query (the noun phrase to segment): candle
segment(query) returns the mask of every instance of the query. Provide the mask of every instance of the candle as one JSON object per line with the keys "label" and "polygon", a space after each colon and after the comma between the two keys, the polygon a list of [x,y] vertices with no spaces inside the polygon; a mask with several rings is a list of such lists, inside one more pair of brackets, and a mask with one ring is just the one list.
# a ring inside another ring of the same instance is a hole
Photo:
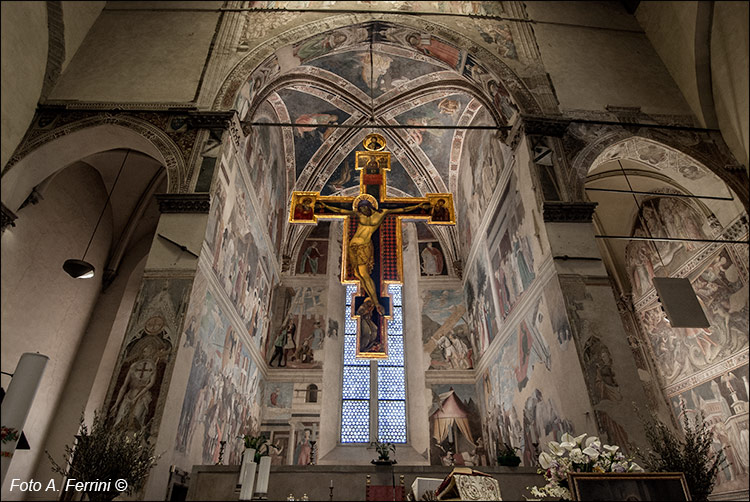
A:
{"label": "candle", "polygon": [[4,482],[8,469],[33,401],[41,380],[44,370],[49,358],[38,353],[24,353],[21,357],[13,375],[3,402],[1,417],[3,431],[10,431],[14,433],[14,438],[4,439],[2,444],[1,477]]}
{"label": "candle", "polygon": [[333,488],[333,481],[331,478],[329,487],[332,488]]}

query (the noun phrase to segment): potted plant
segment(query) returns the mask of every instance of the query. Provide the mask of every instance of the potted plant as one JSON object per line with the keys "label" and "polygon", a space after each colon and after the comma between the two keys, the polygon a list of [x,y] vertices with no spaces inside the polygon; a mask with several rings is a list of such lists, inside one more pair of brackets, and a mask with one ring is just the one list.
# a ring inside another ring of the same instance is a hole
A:
{"label": "potted plant", "polygon": [[371,446],[374,446],[378,454],[378,460],[372,460],[371,463],[378,465],[391,465],[396,463],[396,461],[389,458],[391,453],[395,453],[396,449],[395,444],[388,442],[382,442],[376,441],[371,443]]}
{"label": "potted plant", "polygon": [[502,448],[498,448],[497,460],[499,465],[504,466],[517,467],[521,462],[521,458],[515,452],[518,451],[518,447],[514,447],[507,443],[504,443]]}
{"label": "potted plant", "polygon": [[652,413],[648,418],[641,417],[650,449],[647,453],[637,450],[646,468],[654,472],[683,472],[693,501],[705,501],[712,492],[719,470],[725,467],[726,458],[722,449],[717,452],[713,450],[714,435],[713,430],[706,422],[702,411],[695,415],[693,420],[690,420],[683,404],[682,408],[683,435],[676,434]]}
{"label": "potted plant", "polygon": [[[91,482],[92,491],[87,492],[88,499],[94,501],[109,501],[124,492],[129,495],[137,492],[143,487],[151,469],[155,466],[159,456],[154,454],[155,446],[149,442],[148,427],[136,432],[126,431],[116,427],[99,412],[95,412],[90,430],[81,416],[79,432],[75,446],[66,445],[63,465],[58,464],[47,451],[47,455],[53,471],[69,478],[74,478],[78,481]],[[110,480],[107,484],[95,482]]]}

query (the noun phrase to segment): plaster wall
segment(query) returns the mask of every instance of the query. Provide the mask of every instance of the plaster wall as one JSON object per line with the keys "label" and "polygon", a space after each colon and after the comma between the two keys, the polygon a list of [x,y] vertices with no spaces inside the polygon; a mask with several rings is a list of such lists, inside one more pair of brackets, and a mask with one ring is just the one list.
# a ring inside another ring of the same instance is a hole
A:
{"label": "plaster wall", "polygon": [[0,99],[2,139],[0,150],[0,166],[4,166],[25,133],[31,122],[42,89],[45,72],[48,47],[47,8],[45,2],[2,2],[1,9],[2,42],[1,46],[2,72],[0,79],[3,93]]}
{"label": "plaster wall", "polygon": [[605,110],[605,106],[640,106],[643,113],[664,114],[690,114],[690,109],[678,91],[671,77],[646,37],[622,7],[612,2],[594,6],[587,2],[525,2],[530,19],[544,21],[534,24],[534,32],[544,66],[550,77],[562,110]]}
{"label": "plaster wall", "polygon": [[[59,402],[65,398],[63,389],[102,285],[99,281],[72,280],[60,267],[70,257],[80,258],[89,239],[106,197],[105,187],[98,172],[85,164],[78,163],[59,173],[48,187],[43,202],[22,208],[23,222],[5,231],[2,235],[2,332],[13,337],[13,344],[4,344],[2,355],[2,368],[12,373],[22,353],[38,351],[43,346],[43,353],[50,357],[24,429],[32,450],[20,450],[14,457],[3,490],[3,500],[22,499],[22,494],[7,491],[10,479],[31,477],[35,465],[43,455],[48,429],[54,422],[54,413]],[[111,239],[112,212],[107,211],[85,258],[99,270],[103,270]],[[29,305],[33,305],[40,315],[28,316]],[[7,387],[9,380],[3,376],[3,386]],[[80,191],[80,186],[88,186],[90,190]]]}
{"label": "plaster wall", "polygon": [[743,164],[747,170],[749,165],[748,160],[750,129],[748,124],[750,114],[748,64],[748,2],[714,2],[714,20],[711,38],[711,66],[714,103],[719,126],[725,141],[739,162]]}
{"label": "plaster wall", "polygon": [[73,99],[85,101],[133,102],[191,102],[195,96],[219,15],[215,10],[185,10],[183,6],[166,3],[145,10],[119,9],[120,1],[108,5],[94,23],[85,41],[68,65],[58,84],[48,99]]}
{"label": "plaster wall", "polygon": [[[87,425],[92,423],[94,410],[101,411],[106,391],[106,386],[112,375],[119,350],[126,332],[127,324],[137,295],[150,242],[144,239],[122,263],[116,278],[99,297],[88,325],[83,335],[62,392],[64,396],[54,413],[55,421],[45,442],[45,448],[59,463],[63,457],[65,444],[72,445],[78,432],[79,421],[83,413]],[[52,472],[48,459],[45,454],[39,458],[33,475],[33,479],[55,479],[62,483],[62,476]],[[50,498],[43,492],[28,493],[27,500],[44,500]]]}
{"label": "plaster wall", "polygon": [[702,127],[706,127],[706,119],[702,110],[696,76],[695,40],[696,34],[696,18],[698,14],[698,2],[688,1],[689,2],[665,1],[663,2],[641,2],[636,12],[635,16],[672,77],[682,92],[693,113]]}
{"label": "plaster wall", "polygon": [[61,3],[63,11],[63,21],[65,28],[65,59],[62,65],[63,72],[70,62],[87,35],[89,30],[92,26],[105,6],[107,2],[103,1],[66,1]]}

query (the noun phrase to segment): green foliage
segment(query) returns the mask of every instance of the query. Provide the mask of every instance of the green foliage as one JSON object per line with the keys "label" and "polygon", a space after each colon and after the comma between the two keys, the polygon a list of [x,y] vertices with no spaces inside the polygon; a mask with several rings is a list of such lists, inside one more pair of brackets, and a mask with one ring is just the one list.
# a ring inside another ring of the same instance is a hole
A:
{"label": "green foliage", "polygon": [[268,440],[265,436],[261,435],[257,436],[244,435],[243,437],[245,446],[247,448],[255,449],[255,453],[254,462],[259,463],[261,456],[269,456],[269,446],[267,442]]}
{"label": "green foliage", "polygon": [[154,455],[155,445],[149,443],[149,435],[145,430],[133,433],[120,430],[96,411],[90,430],[81,415],[79,433],[75,447],[65,445],[64,464],[58,464],[47,451],[48,458],[52,465],[52,470],[66,477],[85,482],[110,481],[110,492],[92,492],[88,494],[90,500],[110,500],[122,493],[114,487],[116,479],[124,479],[127,483],[126,495],[138,492],[143,486],[151,470],[160,456]]}
{"label": "green foliage", "polygon": [[725,460],[724,452],[715,453],[712,449],[714,435],[701,412],[691,424],[683,406],[682,410],[684,438],[677,435],[653,414],[643,421],[650,450],[645,454],[638,452],[647,470],[658,472],[684,472],[693,501],[706,501],[711,493],[715,484],[717,475]]}
{"label": "green foliage", "polygon": [[514,447],[507,443],[503,443],[503,446],[498,448],[498,457],[513,458],[519,458],[516,452],[520,448]]}
{"label": "green foliage", "polygon": [[520,464],[521,459],[517,454],[518,448],[514,447],[507,443],[503,443],[502,447],[499,446],[497,450],[497,456],[498,464],[504,466],[516,466]]}
{"label": "green foliage", "polygon": [[379,456],[378,460],[389,461],[391,452],[395,453],[396,449],[395,444],[388,442],[380,442],[376,441],[371,443],[371,446],[374,446]]}

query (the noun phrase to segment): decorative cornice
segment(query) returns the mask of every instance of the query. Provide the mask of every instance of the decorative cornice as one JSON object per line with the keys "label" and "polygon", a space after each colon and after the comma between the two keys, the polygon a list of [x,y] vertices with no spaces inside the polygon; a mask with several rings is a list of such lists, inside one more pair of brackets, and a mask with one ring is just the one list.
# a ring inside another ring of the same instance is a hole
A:
{"label": "decorative cornice", "polygon": [[3,204],[1,205],[0,220],[0,231],[3,232],[9,227],[15,227],[15,220],[17,219],[17,215],[14,213]]}
{"label": "decorative cornice", "polygon": [[529,115],[523,114],[520,118],[522,128],[525,134],[530,135],[535,135],[561,137],[567,130],[571,122],[569,118],[561,118],[547,116]]}
{"label": "decorative cornice", "polygon": [[592,202],[545,202],[543,208],[543,218],[545,222],[565,222],[588,223],[592,221],[594,211],[598,203]]}
{"label": "decorative cornice", "polygon": [[235,113],[234,111],[190,111],[188,114],[188,124],[192,127],[214,129],[214,128],[227,129],[229,126]]}
{"label": "decorative cornice", "polygon": [[159,209],[161,213],[208,213],[210,208],[210,195],[207,193],[197,193],[181,194],[170,193],[166,194],[155,194],[159,205]]}

